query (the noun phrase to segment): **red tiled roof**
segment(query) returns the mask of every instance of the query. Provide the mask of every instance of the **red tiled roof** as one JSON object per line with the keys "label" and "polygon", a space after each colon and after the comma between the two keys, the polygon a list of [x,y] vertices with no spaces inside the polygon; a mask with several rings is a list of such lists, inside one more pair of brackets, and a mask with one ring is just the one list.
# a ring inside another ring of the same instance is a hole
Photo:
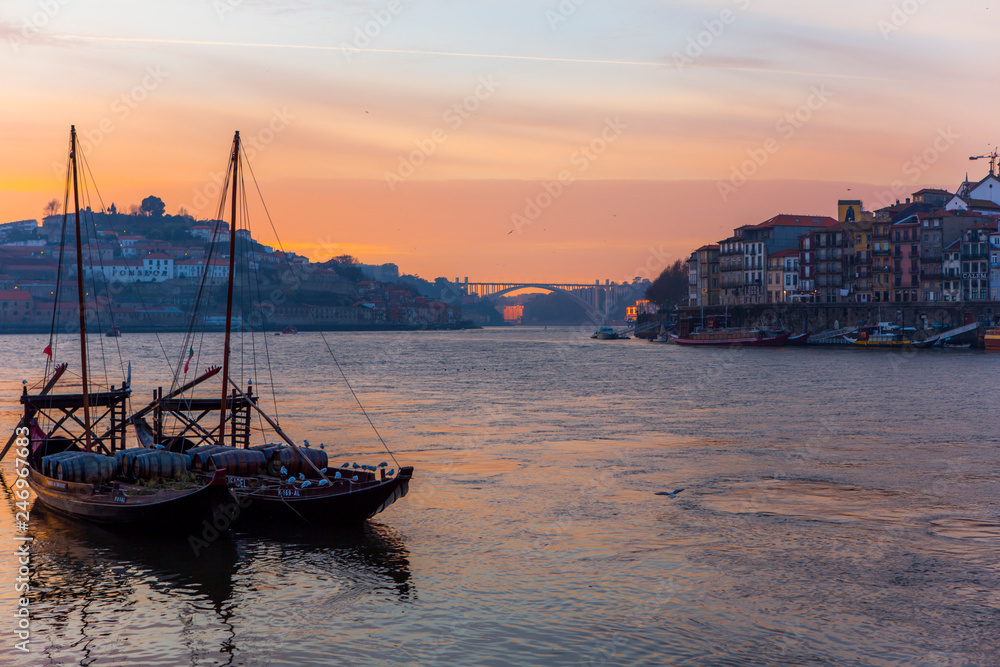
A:
{"label": "red tiled roof", "polygon": [[828,216],[815,216],[784,214],[779,214],[753,227],[760,228],[775,226],[791,226],[814,227],[826,226],[832,223],[840,222]]}
{"label": "red tiled roof", "polygon": [[774,257],[778,258],[782,257],[799,256],[799,249],[792,249],[787,249],[778,251],[769,255],[769,257]]}

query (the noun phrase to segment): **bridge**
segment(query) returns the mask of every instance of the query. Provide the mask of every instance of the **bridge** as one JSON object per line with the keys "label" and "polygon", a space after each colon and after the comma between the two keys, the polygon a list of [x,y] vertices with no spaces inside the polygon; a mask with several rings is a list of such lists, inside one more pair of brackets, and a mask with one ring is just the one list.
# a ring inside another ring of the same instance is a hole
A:
{"label": "bridge", "polygon": [[457,281],[453,284],[463,295],[495,300],[507,294],[525,289],[537,289],[565,295],[572,301],[580,305],[595,323],[602,323],[607,320],[611,311],[622,303],[644,298],[647,283],[623,283],[617,284],[607,280],[602,284],[597,280],[593,284],[537,282],[499,282],[491,283],[469,282],[467,277],[464,282]]}

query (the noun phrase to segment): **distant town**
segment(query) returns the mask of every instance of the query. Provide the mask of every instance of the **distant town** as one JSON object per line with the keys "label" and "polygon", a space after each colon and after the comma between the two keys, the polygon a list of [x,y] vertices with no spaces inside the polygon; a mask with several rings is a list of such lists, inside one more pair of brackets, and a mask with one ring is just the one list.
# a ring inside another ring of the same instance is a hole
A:
{"label": "distant town", "polygon": [[[489,325],[544,323],[577,323],[589,320],[585,302],[597,307],[606,306],[596,298],[609,293],[607,288],[578,289],[566,294],[517,294],[489,299],[470,291],[469,283],[438,278],[432,282],[412,275],[401,275],[396,263],[367,264],[345,254],[322,262],[311,262],[307,257],[261,244],[242,228],[236,232],[237,271],[253,272],[258,299],[253,305],[241,303],[237,296],[236,323],[277,331],[285,329],[401,329],[460,328]],[[176,215],[165,215],[163,201],[152,195],[126,212],[111,204],[106,211],[85,210],[82,250],[88,321],[100,328],[117,328],[124,332],[182,330],[189,325],[200,284],[206,274],[217,293],[211,292],[212,303],[226,303],[220,288],[229,274],[229,223],[216,220],[197,220],[182,210]],[[80,317],[76,296],[76,242],[72,220],[64,233],[59,203],[53,199],[41,220],[29,219],[0,224],[0,332],[48,332],[53,322],[70,331]],[[636,318],[636,299],[614,303],[614,318]],[[223,328],[222,306],[203,316],[202,326]],[[641,295],[649,283],[648,279],[631,290]],[[212,239],[216,237],[219,251],[208,253]]]}
{"label": "distant town", "polygon": [[759,224],[737,227],[731,236],[693,251],[688,261],[688,307],[747,306],[766,304],[981,304],[1000,301],[1000,180],[995,173],[997,154],[992,155],[989,175],[977,182],[964,181],[954,193],[941,189],[921,189],[903,200],[866,212],[861,200],[839,200],[837,218],[813,215],[779,214]]}

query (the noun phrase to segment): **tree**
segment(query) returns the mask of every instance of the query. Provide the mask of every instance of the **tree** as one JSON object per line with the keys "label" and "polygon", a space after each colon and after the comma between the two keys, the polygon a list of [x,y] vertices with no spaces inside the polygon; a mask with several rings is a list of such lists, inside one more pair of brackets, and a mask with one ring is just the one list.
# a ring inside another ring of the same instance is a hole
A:
{"label": "tree", "polygon": [[44,210],[46,217],[56,215],[59,211],[60,207],[59,203],[57,199],[53,199],[47,203]]}
{"label": "tree", "polygon": [[160,198],[153,196],[149,196],[142,200],[140,211],[148,216],[155,218],[161,218],[163,215],[165,210],[165,206],[163,202]]}
{"label": "tree", "polygon": [[662,307],[671,308],[686,300],[688,296],[688,273],[686,264],[677,259],[674,264],[668,267],[657,277],[646,291],[646,298]]}

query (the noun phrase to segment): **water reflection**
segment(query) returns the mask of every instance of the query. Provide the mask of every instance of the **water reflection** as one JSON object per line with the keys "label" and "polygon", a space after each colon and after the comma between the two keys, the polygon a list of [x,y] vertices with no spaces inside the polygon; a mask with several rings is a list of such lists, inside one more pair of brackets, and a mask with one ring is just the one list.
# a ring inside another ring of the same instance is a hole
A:
{"label": "water reflection", "polygon": [[[261,648],[260,629],[267,627],[269,633],[313,628],[314,624],[300,622],[303,613],[347,611],[370,595],[387,593],[402,602],[414,598],[409,557],[402,537],[385,527],[374,523],[354,532],[334,534],[310,528],[280,529],[224,535],[196,554],[185,536],[138,534],[72,521],[35,503],[31,510],[31,590],[33,631],[38,639],[37,649],[50,663],[109,664],[266,664],[272,661]],[[0,472],[0,480],[6,487],[12,474]]]}

